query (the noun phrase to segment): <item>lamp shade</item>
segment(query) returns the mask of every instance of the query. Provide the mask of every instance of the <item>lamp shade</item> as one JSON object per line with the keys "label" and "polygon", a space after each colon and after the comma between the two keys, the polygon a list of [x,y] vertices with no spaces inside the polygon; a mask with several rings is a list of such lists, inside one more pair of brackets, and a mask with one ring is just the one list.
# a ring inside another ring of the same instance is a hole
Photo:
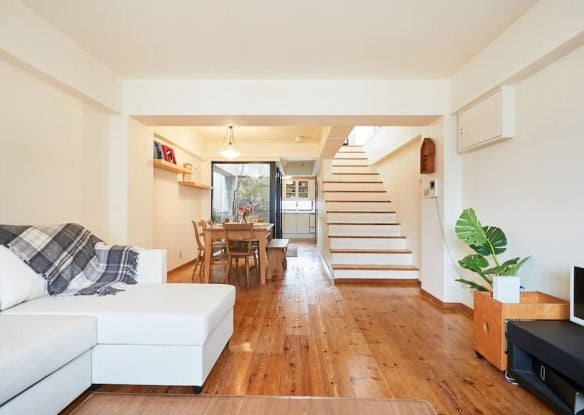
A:
{"label": "lamp shade", "polygon": [[233,144],[229,143],[219,152],[221,156],[226,158],[230,160],[232,160],[240,156],[241,152],[237,150]]}
{"label": "lamp shade", "polygon": [[224,138],[224,145],[223,149],[218,152],[223,157],[228,158],[226,159],[232,160],[240,156],[242,153],[235,148],[235,141],[233,131],[233,126],[228,126]]}

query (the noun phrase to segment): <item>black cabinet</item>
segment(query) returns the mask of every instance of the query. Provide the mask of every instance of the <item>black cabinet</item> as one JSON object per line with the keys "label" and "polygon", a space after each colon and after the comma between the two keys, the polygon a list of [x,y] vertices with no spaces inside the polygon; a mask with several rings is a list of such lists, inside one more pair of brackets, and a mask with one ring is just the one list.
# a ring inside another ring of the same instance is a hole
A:
{"label": "black cabinet", "polygon": [[518,380],[519,383],[546,403],[558,414],[584,414],[584,327],[575,324],[568,321],[509,321],[507,327],[508,356],[509,362],[508,369],[509,375]]}

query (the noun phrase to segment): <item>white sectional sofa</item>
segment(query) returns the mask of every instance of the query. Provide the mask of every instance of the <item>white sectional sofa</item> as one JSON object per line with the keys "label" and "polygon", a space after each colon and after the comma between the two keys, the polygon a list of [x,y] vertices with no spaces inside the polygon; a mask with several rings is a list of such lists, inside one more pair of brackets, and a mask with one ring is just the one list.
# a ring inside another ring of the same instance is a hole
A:
{"label": "white sectional sofa", "polygon": [[[10,307],[0,312],[0,339],[11,338],[9,342],[0,341],[0,414],[52,414],[62,409],[92,384],[183,385],[194,386],[195,393],[199,391],[233,332],[233,308],[235,300],[235,288],[229,285],[215,284],[166,284],[166,254],[160,250],[142,250],[139,257],[138,284],[127,286],[124,291],[111,296],[89,296],[53,297],[44,295]],[[7,255],[4,250],[0,255],[0,268]],[[71,347],[63,353],[63,344]],[[47,400],[55,405],[44,405]]]}

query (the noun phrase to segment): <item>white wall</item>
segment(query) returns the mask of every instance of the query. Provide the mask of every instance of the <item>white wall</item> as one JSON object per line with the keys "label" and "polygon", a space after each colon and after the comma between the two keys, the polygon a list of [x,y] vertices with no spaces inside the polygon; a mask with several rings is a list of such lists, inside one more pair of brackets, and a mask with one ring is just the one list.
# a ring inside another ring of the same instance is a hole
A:
{"label": "white wall", "polygon": [[447,112],[449,81],[432,79],[402,80],[389,79],[385,80],[278,80],[198,79],[144,80],[134,79],[124,81],[124,104],[125,112],[132,115],[206,115],[236,114],[240,116],[251,115],[315,115],[319,116],[332,115],[439,115]]}
{"label": "white wall", "polygon": [[0,59],[5,59],[33,74],[88,102],[112,111],[122,112],[122,82],[109,68],[83,49],[79,45],[49,24],[17,0],[0,0]]}
{"label": "white wall", "polygon": [[582,189],[584,143],[582,135],[582,122],[584,115],[584,46],[576,50],[517,85],[516,90],[516,136],[509,140],[463,155],[463,206],[476,208],[482,223],[499,226],[507,233],[510,256],[534,255],[520,274],[523,285],[532,290],[539,290],[566,298],[568,294],[569,261],[584,262],[584,252],[582,248],[584,193]]}
{"label": "white wall", "polygon": [[128,122],[128,152],[126,160],[128,167],[128,188],[127,193],[128,197],[127,212],[128,221],[127,238],[129,244],[144,247],[163,247],[156,244],[153,235],[153,218],[155,214],[153,207],[155,192],[153,185],[153,169],[152,165],[153,151],[153,128],[144,125],[129,117]]}
{"label": "white wall", "polygon": [[[153,138],[174,148],[178,166],[188,162],[201,169],[201,164],[209,164],[200,162],[197,155],[187,150],[186,146],[193,149],[201,148],[196,136],[189,136],[191,130],[178,127],[154,127],[153,130],[158,136],[148,138],[150,166],[150,177],[153,182],[153,210],[150,222],[153,226],[153,246],[167,250],[168,268],[172,269],[194,259],[196,250],[195,237],[191,221],[210,218],[209,198],[210,190],[190,188],[178,185],[178,181],[182,179],[182,175],[158,169],[152,170],[151,163]],[[210,183],[210,178],[204,177],[201,173],[197,173],[193,180]]]}
{"label": "white wall", "polygon": [[329,230],[326,218],[325,193],[322,191],[323,187],[322,181],[330,177],[332,170],[332,159],[320,159],[317,177],[316,178],[316,186],[317,190],[316,195],[316,207],[317,211],[316,216],[316,245],[321,256],[330,267],[332,260],[332,256],[330,252],[330,240],[328,236]]}
{"label": "white wall", "polygon": [[438,191],[438,198],[421,198],[421,232],[422,236],[421,251],[421,265],[420,270],[422,289],[446,303],[457,303],[461,301],[461,285],[454,281],[457,276],[454,261],[462,257],[454,230],[454,226],[461,209],[460,200],[460,158],[456,152],[456,131],[454,117],[444,117],[423,128],[422,136],[431,138],[434,142],[436,148],[435,165],[435,173],[422,175],[422,190],[426,187],[430,180],[435,180]]}
{"label": "white wall", "polygon": [[[320,144],[315,140],[306,140],[302,143],[280,142],[255,142],[236,142],[237,149],[242,153],[238,160],[265,161],[270,161],[279,160],[283,157],[290,158],[296,157],[303,158],[318,157],[320,153]],[[209,159],[219,160],[224,159],[218,152],[224,147],[222,142],[208,142],[206,145],[206,154]]]}
{"label": "white wall", "polygon": [[452,77],[450,94],[451,110],[456,111],[487,92],[503,84],[514,84],[537,72],[541,68],[573,50],[584,43],[584,2],[580,0],[542,0],[536,4]]}
{"label": "white wall", "polygon": [[411,127],[384,127],[378,131],[376,135],[367,142],[363,147],[369,160],[372,165],[381,161],[385,158],[390,156],[394,152],[398,150],[403,146],[408,145],[413,138],[420,134],[422,127]]}
{"label": "white wall", "polygon": [[108,217],[108,185],[109,115],[4,61],[0,60],[0,146],[2,153],[0,170],[0,222],[15,224],[47,224],[67,222],[77,222],[87,227],[104,240],[109,240]]}
{"label": "white wall", "polygon": [[[407,248],[413,251],[413,265],[420,267],[421,241],[421,230],[420,226],[421,208],[420,185],[420,160],[419,151],[421,143],[421,135],[413,135],[408,142],[373,166],[379,172],[390,197],[392,207],[397,213],[398,220],[401,224],[402,234],[407,237]],[[384,127],[378,134],[387,135],[388,128]]]}

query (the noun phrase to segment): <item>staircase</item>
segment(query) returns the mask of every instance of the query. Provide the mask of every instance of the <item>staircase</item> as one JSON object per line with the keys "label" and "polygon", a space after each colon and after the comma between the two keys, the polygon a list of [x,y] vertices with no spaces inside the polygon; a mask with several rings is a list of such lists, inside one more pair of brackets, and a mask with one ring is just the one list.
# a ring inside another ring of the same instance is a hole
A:
{"label": "staircase", "polygon": [[335,279],[418,279],[418,269],[412,265],[412,252],[406,249],[406,237],[401,235],[400,225],[397,220],[396,212],[392,210],[391,203],[379,174],[369,165],[366,155],[361,146],[343,146],[335,156],[332,162],[332,173],[323,179],[323,187],[331,257],[331,267]]}

